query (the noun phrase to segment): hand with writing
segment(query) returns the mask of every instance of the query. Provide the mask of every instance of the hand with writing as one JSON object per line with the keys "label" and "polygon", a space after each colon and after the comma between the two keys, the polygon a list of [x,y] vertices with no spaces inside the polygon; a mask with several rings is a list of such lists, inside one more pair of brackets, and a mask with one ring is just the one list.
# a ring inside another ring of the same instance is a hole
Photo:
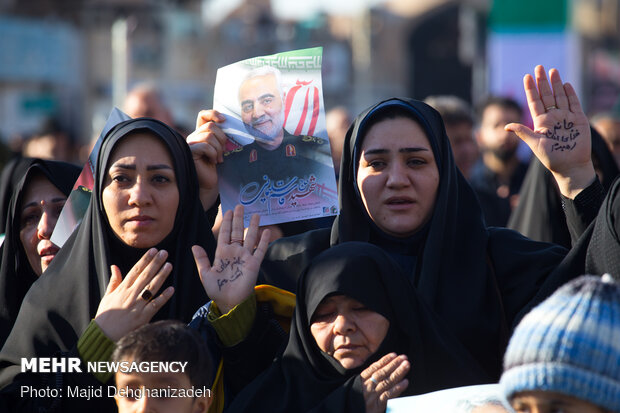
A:
{"label": "hand with writing", "polygon": [[505,129],[515,132],[521,139],[527,143],[537,157],[553,174],[563,195],[573,199],[578,193],[592,183],[595,177],[594,168],[591,159],[591,135],[588,120],[582,109],[578,98],[572,85],[562,82],[559,72],[555,69],[549,70],[550,85],[543,66],[539,65],[535,68],[536,81],[529,73],[524,78],[524,87],[535,130],[521,124],[513,123],[506,125]]}
{"label": "hand with writing", "polygon": [[193,245],[192,250],[202,283],[208,296],[215,301],[223,315],[250,296],[255,286],[260,266],[268,245],[269,233],[268,229],[262,232],[257,246],[256,243],[259,232],[259,215],[253,215],[246,235],[244,240],[243,218],[244,214],[243,206],[237,205],[234,211],[227,211],[224,215],[218,236],[218,242],[214,262],[212,266],[203,248]]}

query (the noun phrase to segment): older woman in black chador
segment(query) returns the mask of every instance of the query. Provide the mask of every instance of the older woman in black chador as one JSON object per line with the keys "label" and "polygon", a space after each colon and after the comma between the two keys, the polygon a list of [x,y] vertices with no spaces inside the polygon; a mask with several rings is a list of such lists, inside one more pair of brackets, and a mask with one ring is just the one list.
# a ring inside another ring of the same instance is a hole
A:
{"label": "older woman in black chador", "polygon": [[[40,399],[19,398],[20,383],[47,380],[46,386],[65,386],[69,380],[89,380],[93,378],[67,374],[49,377],[18,375],[21,358],[44,357],[67,353],[84,356],[77,343],[79,337],[101,337],[101,333],[115,341],[132,329],[152,319],[176,319],[188,322],[197,308],[207,300],[193,261],[190,246],[199,245],[212,252],[215,244],[208,220],[199,200],[196,175],[190,151],[184,139],[170,127],[154,119],[140,118],[120,123],[107,134],[98,155],[92,199],[83,221],[68,240],[46,272],[31,288],[25,298],[14,327],[0,355],[2,371],[0,377],[6,400],[12,400],[14,411],[26,411],[40,403],[81,403],[80,398]],[[100,408],[105,411],[106,403],[102,402]]]}
{"label": "older woman in black chador", "polygon": [[5,239],[2,245],[2,259],[0,267],[0,348],[8,336],[14,323],[24,296],[30,287],[47,267],[59,249],[51,243],[50,238],[61,210],[80,172],[80,168],[69,163],[26,158],[22,158],[22,166],[26,169],[21,178],[16,184],[8,207]]}
{"label": "older woman in black chador", "polygon": [[[236,412],[245,411],[296,412],[325,411],[352,412],[383,412],[388,399],[402,395],[418,394],[442,388],[477,383],[486,375],[462,346],[418,297],[412,285],[401,275],[399,266],[380,248],[368,243],[345,242],[323,252],[314,259],[299,280],[296,304],[288,344],[282,355],[255,380],[237,394],[226,411]],[[229,288],[238,292],[244,289],[240,285],[256,278],[256,273],[243,268],[244,279]],[[221,277],[218,265],[221,259],[217,254],[215,270],[202,272],[204,282]],[[256,363],[239,348],[235,359],[244,359],[243,370],[252,369]],[[269,349],[259,346],[260,340],[254,343],[254,353],[269,353]],[[240,372],[227,370],[225,374],[236,374]]]}
{"label": "older woman in black chador", "polygon": [[[260,281],[294,291],[301,270],[321,252],[342,242],[363,241],[377,245],[397,262],[419,297],[436,315],[438,322],[457,339],[486,374],[479,382],[495,382],[501,373],[502,357],[512,326],[520,312],[547,281],[548,274],[562,261],[568,250],[556,245],[532,241],[514,231],[498,228],[487,228],[474,192],[455,166],[441,116],[427,104],[409,99],[392,98],[374,105],[358,116],[347,133],[341,166],[339,187],[340,213],[330,232],[320,230],[280,240],[271,245],[261,266]],[[580,231],[596,213],[604,195],[591,163],[589,126],[572,86],[563,83],[557,70],[550,70],[550,86],[543,67],[537,66],[535,79],[527,74],[524,83],[536,131],[519,124],[506,125],[529,144],[533,151],[552,172],[565,198],[568,224]],[[223,116],[213,110],[199,113],[198,128],[188,139],[196,160],[201,183],[201,199],[208,207],[216,200],[214,165],[222,160],[221,153],[226,137],[217,125]]]}

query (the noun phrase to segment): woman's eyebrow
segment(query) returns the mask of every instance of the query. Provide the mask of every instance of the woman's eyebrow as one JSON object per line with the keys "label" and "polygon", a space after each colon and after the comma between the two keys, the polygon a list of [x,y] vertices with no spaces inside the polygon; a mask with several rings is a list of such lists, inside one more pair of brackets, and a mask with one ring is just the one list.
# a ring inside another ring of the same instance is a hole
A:
{"label": "woman's eyebrow", "polygon": [[[152,165],[148,165],[146,168],[147,171],[163,169],[173,169],[170,165],[164,164],[156,164]],[[115,168],[131,170],[136,170],[136,165],[134,164],[113,164],[110,168],[110,169]]]}
{"label": "woman's eyebrow", "polygon": [[370,150],[365,150],[362,152],[366,155],[380,154],[384,154],[389,152],[389,150],[385,149],[368,149]]}
{"label": "woman's eyebrow", "polygon": [[406,147],[408,148],[403,148],[399,149],[399,152],[402,153],[421,152],[422,151],[429,151],[429,149],[424,147]]}
{"label": "woman's eyebrow", "polygon": [[[41,201],[33,201],[26,204],[22,207],[22,211],[30,207],[37,207],[39,206]],[[57,203],[64,202],[68,199],[64,197],[56,197],[49,202],[53,204]]]}
{"label": "woman's eyebrow", "polygon": [[[397,152],[404,153],[409,153],[416,152],[429,151],[429,149],[424,147],[407,147],[405,148],[400,148]],[[366,150],[365,149],[364,154],[370,155],[377,154],[382,154],[389,153],[388,149],[377,148],[379,149],[372,149]]]}
{"label": "woman's eyebrow", "polygon": [[116,168],[123,169],[134,170],[136,169],[136,165],[134,164],[124,164],[116,163],[112,165],[111,165],[110,169]]}
{"label": "woman's eyebrow", "polygon": [[148,165],[146,169],[147,169],[147,171],[163,169],[168,169],[172,170],[173,169],[170,165],[164,164],[156,164],[154,165]]}

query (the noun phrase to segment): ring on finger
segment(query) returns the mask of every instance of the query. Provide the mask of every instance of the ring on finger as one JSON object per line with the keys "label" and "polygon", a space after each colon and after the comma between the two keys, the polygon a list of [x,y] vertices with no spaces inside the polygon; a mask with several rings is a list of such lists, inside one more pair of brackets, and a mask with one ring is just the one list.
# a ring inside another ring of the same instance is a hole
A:
{"label": "ring on finger", "polygon": [[229,244],[237,243],[241,246],[245,245],[244,244],[244,240],[242,239],[231,239],[231,240]]}
{"label": "ring on finger", "polygon": [[555,105],[551,105],[546,107],[545,108],[545,109],[548,113],[548,111],[553,109],[557,109],[557,106]]}
{"label": "ring on finger", "polygon": [[371,376],[370,378],[370,382],[371,380],[375,385],[379,385],[378,384],[377,378],[376,380],[375,378]]}
{"label": "ring on finger", "polygon": [[140,296],[140,297],[146,301],[150,301],[153,297],[153,295],[151,291],[147,288],[146,289],[145,288]]}

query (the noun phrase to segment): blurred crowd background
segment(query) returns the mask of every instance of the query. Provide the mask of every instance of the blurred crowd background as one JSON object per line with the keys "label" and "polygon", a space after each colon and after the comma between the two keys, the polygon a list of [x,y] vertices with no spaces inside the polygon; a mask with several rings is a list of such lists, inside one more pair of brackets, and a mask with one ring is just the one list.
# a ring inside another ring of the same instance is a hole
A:
{"label": "blurred crowd background", "polygon": [[151,99],[156,102],[143,110],[158,111],[161,103],[166,113],[159,113],[180,129],[192,132],[198,110],[211,107],[217,68],[247,58],[308,47],[323,46],[323,92],[327,111],[341,105],[352,115],[384,97],[403,95],[423,100],[430,95],[456,95],[475,107],[490,94],[510,96],[523,103],[522,77],[538,64],[558,68],[564,79],[574,84],[588,115],[620,122],[618,99],[620,92],[620,6],[617,0],[324,0],[287,1],[273,0],[0,0],[0,122],[1,162],[20,151],[36,157],[51,153],[54,158],[83,163],[90,150],[90,142],[100,131],[113,105],[130,112],[127,92],[137,87],[143,91],[142,106]]}

